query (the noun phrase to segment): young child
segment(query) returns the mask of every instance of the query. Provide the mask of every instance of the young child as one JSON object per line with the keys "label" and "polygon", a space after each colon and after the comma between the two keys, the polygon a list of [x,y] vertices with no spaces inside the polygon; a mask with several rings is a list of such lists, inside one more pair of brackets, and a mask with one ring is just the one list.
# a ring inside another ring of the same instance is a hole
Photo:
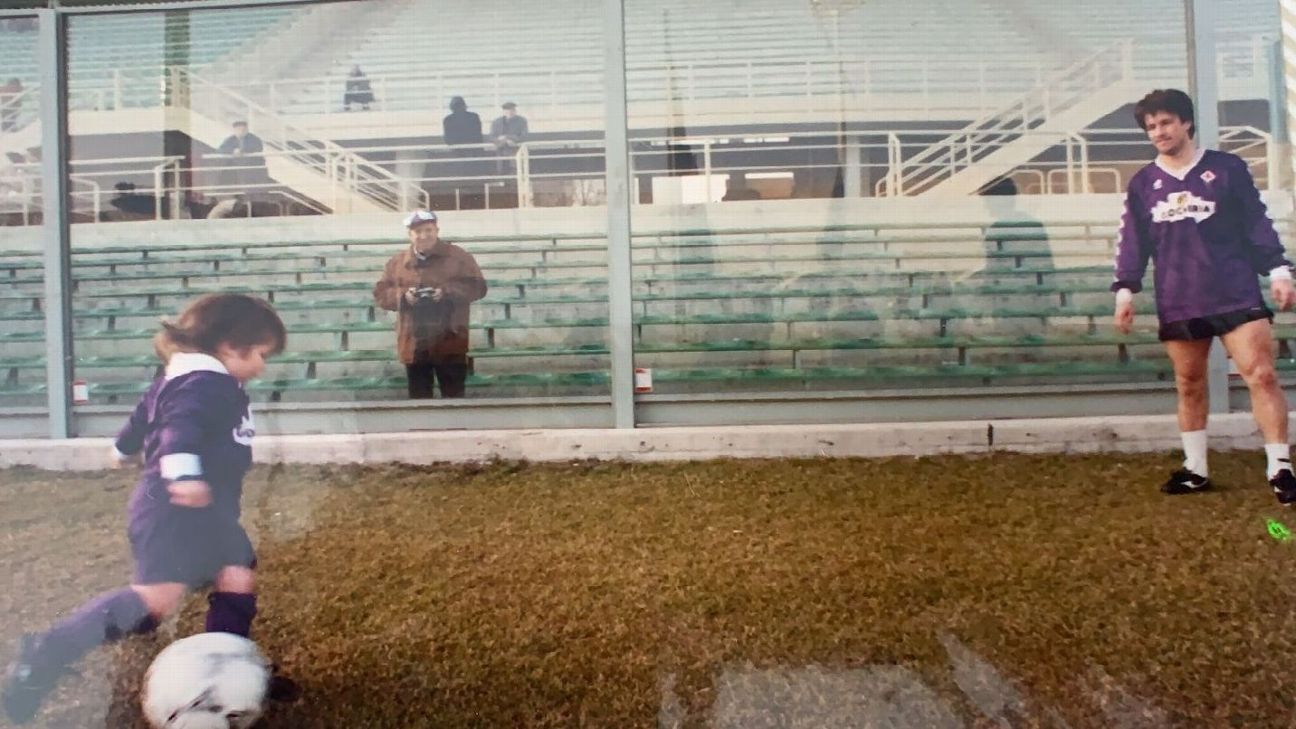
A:
{"label": "young child", "polygon": [[[109,458],[116,467],[142,453],[144,467],[128,506],[128,533],[135,570],[130,586],[97,596],[43,634],[24,636],[19,643],[19,654],[7,670],[2,691],[3,706],[11,722],[28,722],[68,667],[95,647],[137,633],[152,632],[163,619],[177,610],[188,591],[213,584],[205,630],[248,636],[256,611],[253,546],[239,521],[242,481],[252,462],[250,443],[255,432],[244,384],[264,372],[266,358],[284,350],[286,330],[277,313],[263,300],[236,294],[212,294],[193,301],[174,323],[166,322],[153,343],[166,372],[152,384],[117,437]],[[271,685],[272,698],[291,699],[298,693],[293,682],[276,675]]]}

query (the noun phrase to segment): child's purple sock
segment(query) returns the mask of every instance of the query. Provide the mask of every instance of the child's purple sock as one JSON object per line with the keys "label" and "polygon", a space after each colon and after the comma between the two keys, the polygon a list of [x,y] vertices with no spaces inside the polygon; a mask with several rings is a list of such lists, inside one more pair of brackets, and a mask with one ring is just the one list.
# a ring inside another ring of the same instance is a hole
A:
{"label": "child's purple sock", "polygon": [[56,624],[44,635],[39,648],[43,659],[53,666],[64,666],[73,663],[97,646],[118,640],[134,633],[146,633],[155,630],[159,624],[150,615],[144,602],[133,589],[125,588],[104,593],[85,603],[72,615]]}
{"label": "child's purple sock", "polygon": [[257,613],[256,595],[252,594],[225,592],[214,592],[209,595],[209,606],[205,626],[207,632],[226,632],[249,638],[252,623]]}

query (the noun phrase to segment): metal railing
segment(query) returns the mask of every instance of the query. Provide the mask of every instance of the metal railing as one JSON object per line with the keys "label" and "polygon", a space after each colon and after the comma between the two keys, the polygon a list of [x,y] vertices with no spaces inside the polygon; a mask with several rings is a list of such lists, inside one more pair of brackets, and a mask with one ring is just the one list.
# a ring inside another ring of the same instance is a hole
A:
{"label": "metal railing", "polygon": [[[766,133],[758,137],[716,135],[681,138],[664,136],[636,137],[631,144],[631,165],[637,181],[646,177],[689,177],[697,179],[701,202],[723,199],[712,191],[744,176],[756,187],[761,176],[858,174],[861,179],[894,180],[907,148],[926,149],[932,136],[945,136],[957,130],[927,130],[898,130],[836,135],[807,132]],[[419,172],[397,178],[420,191],[419,205],[435,200],[442,209],[603,205],[603,140],[599,139],[525,142],[515,156],[496,156],[490,144],[431,148],[421,145],[376,145],[350,149],[355,156],[381,157]],[[93,207],[95,219],[108,207],[104,191],[127,182],[130,194],[149,199],[148,217],[156,219],[184,217],[187,205],[237,198],[276,205],[281,213],[322,214],[333,210],[331,205],[273,179],[228,181],[231,173],[265,172],[262,164],[227,164],[235,158],[209,154],[190,167],[179,157],[150,157],[73,161],[75,207]],[[1007,176],[1016,179],[1019,193],[1056,195],[1122,191],[1129,176],[1148,163],[1152,155],[1142,134],[1126,130],[1088,130],[1069,132],[1046,155],[1017,166]],[[1242,156],[1252,168],[1261,189],[1276,185],[1277,147],[1267,132],[1247,125],[1222,128],[1220,148]],[[0,209],[38,210],[39,166],[25,163],[0,170]],[[15,194],[5,198],[6,169],[26,180],[8,189]],[[267,160],[296,153],[266,150]],[[1018,139],[1037,133],[1056,138],[1058,133],[1027,130]],[[882,150],[887,152],[888,162],[873,162]],[[938,159],[927,163],[938,169],[946,163]],[[810,196],[825,197],[832,193],[825,191]]]}
{"label": "metal railing", "polygon": [[291,163],[318,177],[318,182],[327,188],[329,206],[335,211],[349,211],[352,207],[349,196],[357,195],[380,209],[402,210],[410,199],[426,201],[422,190],[332,141],[317,137],[285,121],[280,115],[242,95],[181,69],[172,69],[176,95],[173,104],[190,108],[214,120],[244,119],[274,154],[273,158]]}
{"label": "metal railing", "polygon": [[914,195],[927,191],[994,152],[1005,147],[1058,114],[1076,107],[1110,84],[1129,79],[1132,74],[1132,42],[1126,39],[1113,47],[1099,51],[1046,80],[994,112],[976,120],[957,132],[931,145],[908,159],[891,158],[892,172],[878,182],[875,193],[880,196]]}

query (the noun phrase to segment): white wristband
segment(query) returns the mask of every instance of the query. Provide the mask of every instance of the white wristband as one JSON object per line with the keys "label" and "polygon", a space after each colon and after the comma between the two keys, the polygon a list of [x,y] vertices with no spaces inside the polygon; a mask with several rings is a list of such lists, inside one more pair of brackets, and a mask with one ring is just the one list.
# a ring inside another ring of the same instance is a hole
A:
{"label": "white wristband", "polygon": [[1122,288],[1116,292],[1116,302],[1118,305],[1131,302],[1134,296],[1130,289],[1126,288]]}
{"label": "white wristband", "polygon": [[1270,281],[1285,280],[1292,280],[1292,272],[1286,265],[1276,267],[1269,272]]}

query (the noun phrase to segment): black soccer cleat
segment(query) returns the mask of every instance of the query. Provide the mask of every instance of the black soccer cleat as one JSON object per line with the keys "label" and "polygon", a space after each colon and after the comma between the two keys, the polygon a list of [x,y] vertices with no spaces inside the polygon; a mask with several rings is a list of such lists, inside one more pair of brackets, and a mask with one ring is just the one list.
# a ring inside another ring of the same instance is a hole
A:
{"label": "black soccer cleat", "polygon": [[1162,492],[1172,495],[1179,495],[1204,491],[1211,489],[1213,485],[1208,478],[1197,474],[1187,469],[1179,469],[1173,473],[1161,487]]}
{"label": "black soccer cleat", "polygon": [[1289,506],[1296,502],[1296,477],[1290,469],[1281,469],[1274,478],[1269,479],[1269,483],[1273,490],[1280,504]]}
{"label": "black soccer cleat", "polygon": [[271,665],[272,674],[269,680],[267,695],[270,700],[279,703],[293,703],[300,699],[302,690],[298,683],[279,673],[279,665]]}
{"label": "black soccer cleat", "polygon": [[34,718],[45,698],[54,688],[59,678],[65,671],[61,668],[45,666],[37,659],[38,637],[29,633],[19,639],[18,655],[5,671],[3,687],[0,691],[0,698],[6,715],[13,724],[26,724]]}

